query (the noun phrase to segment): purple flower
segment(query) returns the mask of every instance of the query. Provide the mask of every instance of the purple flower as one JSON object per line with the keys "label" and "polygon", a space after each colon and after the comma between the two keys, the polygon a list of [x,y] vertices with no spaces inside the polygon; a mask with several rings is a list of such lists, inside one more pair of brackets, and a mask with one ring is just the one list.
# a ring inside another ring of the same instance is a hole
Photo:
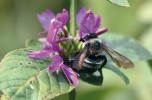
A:
{"label": "purple flower", "polygon": [[76,20],[79,27],[80,27],[78,33],[79,31],[80,38],[86,37],[85,36],[89,33],[96,33],[94,34],[99,35],[107,31],[108,30],[107,27],[101,28],[103,29],[98,29],[101,23],[101,21],[100,16],[96,15],[95,17],[94,12],[93,14],[91,10],[86,11],[86,10],[85,8],[81,8],[77,14],[76,16]]}
{"label": "purple flower", "polygon": [[48,10],[40,15],[38,15],[38,19],[39,19],[46,32],[48,32],[47,37],[45,38],[40,38],[39,41],[44,43],[46,45],[41,50],[29,52],[27,55],[29,55],[27,56],[34,59],[38,59],[51,58],[49,59],[53,60],[48,67],[48,68],[52,73],[59,69],[60,68],[62,70],[66,77],[70,85],[74,84],[76,87],[78,84],[78,77],[77,79],[78,74],[74,72],[71,68],[65,65],[63,60],[59,53],[64,53],[62,49],[59,47],[59,43],[63,42],[64,41],[72,39],[73,38],[65,38],[59,39],[58,35],[60,31],[61,32],[64,31],[64,27],[66,24],[68,20],[68,14],[67,10],[63,9],[61,13],[60,13],[55,16],[54,15],[50,10]]}
{"label": "purple flower", "polygon": [[[50,43],[52,46],[53,50],[61,52],[62,51],[59,47],[57,42],[56,44],[56,41],[59,41],[58,33],[63,31],[64,30],[64,26],[65,26],[67,22],[69,17],[68,14],[67,10],[65,9],[63,9],[61,13],[58,13],[55,17],[54,14],[49,10],[48,10],[40,15],[38,15],[38,18],[41,23],[45,30],[45,31],[40,33],[40,35],[44,33],[48,32],[46,39],[46,41]],[[62,41],[69,40],[69,38],[65,38],[67,39],[63,39]]]}
{"label": "purple flower", "polygon": [[[59,41],[58,33],[62,31],[68,20],[68,14],[67,10],[63,9],[62,12],[63,13],[60,13],[55,16],[53,16],[53,13],[49,10],[45,11],[47,12],[41,13],[43,14],[38,16],[40,17],[38,17],[41,23],[43,23],[42,26],[45,25],[47,25],[44,23],[47,23],[48,26],[47,20],[48,21],[50,22],[48,30],[48,33],[46,38],[41,38],[38,40],[45,43],[45,44],[44,48],[41,50],[28,53],[28,56],[35,59],[40,59],[42,56],[42,58],[47,57],[49,51],[54,52],[52,51],[63,52],[63,50],[59,48],[59,46],[57,42]],[[70,38],[66,38],[61,40],[65,40],[64,41],[69,39]],[[42,20],[42,18],[45,18],[45,20]]]}

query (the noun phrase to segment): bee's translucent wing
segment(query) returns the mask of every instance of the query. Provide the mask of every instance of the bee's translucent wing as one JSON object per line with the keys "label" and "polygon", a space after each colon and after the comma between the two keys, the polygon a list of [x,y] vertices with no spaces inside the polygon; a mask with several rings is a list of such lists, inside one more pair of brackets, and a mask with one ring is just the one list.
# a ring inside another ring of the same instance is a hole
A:
{"label": "bee's translucent wing", "polygon": [[102,47],[106,53],[110,56],[114,63],[117,64],[118,67],[129,68],[135,67],[134,66],[133,62],[126,57],[119,53],[111,49],[103,44],[102,43]]}

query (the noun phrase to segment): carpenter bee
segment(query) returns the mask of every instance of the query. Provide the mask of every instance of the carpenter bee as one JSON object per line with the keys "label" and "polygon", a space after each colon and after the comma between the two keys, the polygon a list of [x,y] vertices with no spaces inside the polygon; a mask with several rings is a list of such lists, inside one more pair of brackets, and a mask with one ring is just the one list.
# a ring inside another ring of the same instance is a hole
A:
{"label": "carpenter bee", "polygon": [[105,54],[105,53],[109,55],[109,56],[115,64],[119,67],[126,68],[130,68],[134,66],[133,62],[121,54],[113,50],[107,46],[99,39],[98,39],[96,34],[94,33],[90,33],[85,36],[85,37],[80,39],[80,41],[82,41],[84,46],[83,47],[82,51],[78,52],[77,52],[70,58],[72,61],[72,67],[78,72],[84,72],[90,74],[94,73],[95,71],[99,70],[101,71],[104,66],[105,66],[107,62],[107,58]]}

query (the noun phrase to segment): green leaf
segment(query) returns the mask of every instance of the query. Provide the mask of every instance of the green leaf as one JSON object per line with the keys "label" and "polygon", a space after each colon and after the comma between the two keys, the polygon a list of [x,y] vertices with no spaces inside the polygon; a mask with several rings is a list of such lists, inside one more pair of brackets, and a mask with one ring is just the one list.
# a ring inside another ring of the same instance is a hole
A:
{"label": "green leaf", "polygon": [[100,36],[102,37],[99,37],[102,41],[106,43],[107,46],[116,51],[120,53],[133,61],[149,60],[151,60],[152,58],[152,57],[151,53],[147,50],[135,40],[132,38],[126,37],[121,35],[106,33],[107,34]]}
{"label": "green leaf", "polygon": [[82,73],[80,73],[80,79],[88,83],[93,85],[97,85],[101,86],[103,82],[103,77],[102,72],[97,71],[92,74]]}
{"label": "green leaf", "polygon": [[39,50],[43,48],[44,44],[39,41],[36,39],[29,39],[25,42],[27,43],[25,44],[28,49]]}
{"label": "green leaf", "polygon": [[26,99],[33,100],[47,100],[55,97],[56,96],[70,92],[74,87],[75,86],[70,86],[65,77],[63,73],[59,70],[57,72],[51,73],[49,72],[47,68],[50,63],[50,60],[46,59],[42,60],[36,60],[29,58],[26,56],[27,52],[30,52],[26,49],[20,49],[11,52],[7,54],[1,62],[0,65],[0,90],[3,94],[7,96],[12,100],[28,100]]}
{"label": "green leaf", "polygon": [[112,71],[118,75],[119,77],[120,75],[120,77],[125,83],[127,86],[129,84],[129,80],[127,76],[121,72],[118,68],[113,65],[109,63],[107,63],[107,64],[104,68],[108,69]]}
{"label": "green leaf", "polygon": [[128,0],[107,0],[109,1],[120,6],[129,7],[130,7]]}

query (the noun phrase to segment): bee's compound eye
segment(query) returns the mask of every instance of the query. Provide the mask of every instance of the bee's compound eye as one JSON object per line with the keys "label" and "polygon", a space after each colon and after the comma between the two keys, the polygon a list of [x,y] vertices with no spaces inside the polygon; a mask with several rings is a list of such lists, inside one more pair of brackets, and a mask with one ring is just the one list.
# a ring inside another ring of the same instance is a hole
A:
{"label": "bee's compound eye", "polygon": [[96,48],[100,48],[101,44],[99,41],[95,41],[94,44],[94,45]]}

